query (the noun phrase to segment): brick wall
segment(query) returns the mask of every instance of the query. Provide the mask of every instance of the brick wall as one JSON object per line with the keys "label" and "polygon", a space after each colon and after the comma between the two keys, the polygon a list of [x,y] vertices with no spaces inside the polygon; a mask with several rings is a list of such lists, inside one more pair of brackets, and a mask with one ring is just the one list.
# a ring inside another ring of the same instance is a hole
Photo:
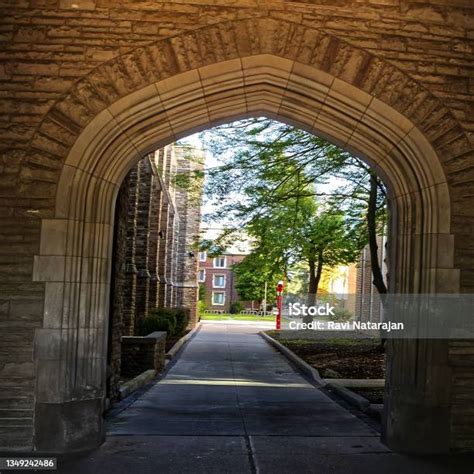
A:
{"label": "brick wall", "polygon": [[[232,303],[238,302],[242,302],[247,309],[258,309],[258,303],[247,301],[242,301],[236,289],[236,279],[232,267],[242,261],[246,255],[226,254],[218,257],[225,257],[225,268],[216,268],[214,265],[214,258],[206,256],[205,262],[199,262],[199,270],[204,270],[205,276],[205,281],[201,282],[205,287],[205,306],[207,310],[229,312]],[[225,280],[225,286],[221,288],[214,287],[214,275],[223,275]],[[224,293],[224,305],[214,304],[213,297],[214,292]],[[269,290],[269,295],[271,294],[271,290]]]}

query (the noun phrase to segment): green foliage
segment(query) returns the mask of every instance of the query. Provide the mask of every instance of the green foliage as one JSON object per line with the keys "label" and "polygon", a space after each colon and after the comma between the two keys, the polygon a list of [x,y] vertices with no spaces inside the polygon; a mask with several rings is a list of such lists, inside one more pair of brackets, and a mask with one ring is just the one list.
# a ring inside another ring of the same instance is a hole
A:
{"label": "green foliage", "polygon": [[256,218],[246,228],[255,243],[254,251],[235,267],[237,291],[243,300],[262,300],[264,295],[264,284],[268,283],[269,294],[273,295],[277,281],[287,275],[289,270],[302,262],[309,266],[319,261],[327,267],[354,262],[360,250],[359,240],[355,238],[341,211],[318,205],[312,196],[292,198],[280,202],[267,211],[266,215]]}
{"label": "green foliage", "polygon": [[345,309],[341,308],[336,308],[333,310],[334,314],[334,315],[331,314],[328,316],[331,321],[342,322],[346,322],[352,319],[352,315],[353,316],[351,312]]}
{"label": "green foliage", "polygon": [[204,315],[205,311],[205,302],[203,300],[199,300],[201,301],[198,301],[198,314],[200,318]]}
{"label": "green foliage", "polygon": [[140,321],[139,330],[139,335],[144,336],[156,331],[167,331],[167,337],[171,337],[174,335],[176,328],[176,317],[174,313],[171,309],[163,308],[157,308],[149,313],[149,314]]}
{"label": "green foliage", "polygon": [[206,296],[206,289],[205,284],[201,283],[199,285],[199,301],[203,301],[204,303]]}
{"label": "green foliage", "polygon": [[262,301],[264,298],[264,292],[265,284],[267,281],[269,294],[272,294],[277,282],[281,278],[282,272],[282,268],[277,260],[273,260],[260,251],[255,251],[250,254],[241,262],[233,267],[236,280],[235,286],[240,298],[245,301]]}
{"label": "green foliage", "polygon": [[175,308],[157,308],[151,311],[146,317],[141,320],[139,327],[139,334],[145,336],[155,331],[167,331],[167,337],[174,337],[181,336],[186,329],[189,322],[190,314],[189,308],[183,307],[177,307]]}
{"label": "green foliage", "polygon": [[[368,231],[366,221],[370,183],[370,168],[361,160],[318,137],[291,126],[261,118],[245,120],[218,127],[202,135],[207,147],[216,156],[222,157],[222,164],[210,169],[205,189],[207,194],[216,204],[216,211],[209,217],[214,220],[225,220],[229,225],[216,241],[204,243],[209,253],[220,254],[235,233],[243,228],[254,242],[253,252],[235,268],[238,294],[244,300],[263,300],[264,282],[268,282],[269,294],[273,294],[276,282],[288,274],[291,269],[304,261],[313,279],[308,291],[317,287],[320,273],[319,264],[327,268],[355,261],[360,251],[368,242]],[[377,201],[377,231],[383,229],[386,222],[386,194],[384,186],[379,179]],[[329,192],[324,192],[320,186],[335,182],[337,186]]]}
{"label": "green foliage", "polygon": [[180,306],[175,308],[174,309],[176,321],[176,326],[174,335],[179,336],[183,335],[189,323],[190,317],[190,309],[184,306]]}
{"label": "green foliage", "polygon": [[243,309],[244,311],[244,306],[242,302],[238,301],[237,302],[233,302],[230,306],[230,308],[229,312],[232,314],[239,314]]}

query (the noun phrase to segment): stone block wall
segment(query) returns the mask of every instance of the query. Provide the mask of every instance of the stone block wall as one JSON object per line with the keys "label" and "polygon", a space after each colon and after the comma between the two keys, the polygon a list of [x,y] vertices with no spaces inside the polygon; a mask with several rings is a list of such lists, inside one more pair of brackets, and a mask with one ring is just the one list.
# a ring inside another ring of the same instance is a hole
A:
{"label": "stone block wall", "polygon": [[[174,184],[178,168],[182,174],[203,168],[202,152],[191,147],[186,148],[188,156],[184,156],[182,147],[170,145],[151,154],[141,160],[127,175],[118,193],[115,215],[115,220],[111,300],[107,373],[107,392],[111,401],[118,399],[120,378],[135,376],[137,371],[145,366],[148,370],[152,350],[150,341],[138,339],[140,320],[156,307],[186,306],[191,310],[190,326],[196,325],[198,287],[197,282],[197,257],[196,244],[199,233],[201,193],[200,179],[191,194],[185,185],[177,188]],[[201,159],[193,159],[194,154]]]}
{"label": "stone block wall", "polygon": [[163,371],[165,364],[165,360],[166,332],[155,332],[143,337],[137,336],[124,336],[121,341],[121,364],[122,368],[121,375],[124,378],[133,378],[148,370],[152,369],[158,372]]}
{"label": "stone block wall", "polygon": [[115,227],[113,250],[112,272],[114,284],[111,291],[111,312],[109,321],[108,338],[107,390],[110,400],[115,401],[119,396],[118,386],[119,387],[121,368],[121,347],[120,340],[124,334],[128,334],[129,324],[125,327],[124,320],[129,321],[130,314],[128,310],[130,303],[127,298],[130,294],[128,290],[129,274],[126,267],[127,263],[127,256],[129,248],[127,236],[129,216],[128,212],[130,193],[136,190],[130,173],[125,179],[122,187],[117,197],[114,227]]}
{"label": "stone block wall", "polygon": [[201,193],[203,181],[202,173],[204,161],[204,153],[189,146],[176,146],[175,151],[177,166],[176,173],[178,180],[175,191],[175,200],[177,212],[179,219],[179,231],[175,242],[176,248],[175,294],[176,305],[188,306],[191,310],[190,325],[194,326],[197,322],[198,317],[197,310],[197,303],[199,290],[196,277],[198,273],[198,240],[201,217]]}

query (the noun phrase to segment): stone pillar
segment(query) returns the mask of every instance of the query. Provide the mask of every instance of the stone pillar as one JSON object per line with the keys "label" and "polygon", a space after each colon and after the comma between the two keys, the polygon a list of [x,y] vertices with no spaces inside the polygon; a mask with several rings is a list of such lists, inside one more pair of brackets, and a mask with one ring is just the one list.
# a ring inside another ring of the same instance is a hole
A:
{"label": "stone pillar", "polygon": [[149,159],[143,159],[138,165],[140,181],[137,212],[135,261],[137,269],[137,282],[136,295],[135,318],[135,333],[137,330],[137,323],[140,318],[147,314],[148,310],[150,275],[148,268],[149,240],[150,216],[151,189],[152,181],[152,173]]}
{"label": "stone pillar", "polygon": [[126,231],[126,257],[124,267],[124,276],[125,282],[123,290],[123,304],[122,309],[123,335],[134,335],[135,319],[136,288],[137,282],[137,271],[135,263],[135,249],[138,195],[139,179],[138,166],[135,166],[129,173],[126,179],[128,186],[128,197]]}
{"label": "stone pillar", "polygon": [[166,237],[167,255],[165,272],[166,280],[166,295],[164,303],[164,307],[170,307],[173,303],[173,268],[175,264],[175,221],[177,217],[174,212],[174,208],[169,212],[168,221],[167,232]]}
{"label": "stone pillar", "polygon": [[168,256],[168,248],[167,243],[169,212],[169,204],[167,200],[162,203],[161,211],[160,226],[158,249],[158,268],[159,288],[158,303],[159,307],[165,307],[167,298],[167,289],[168,289],[166,272]]}
{"label": "stone pillar", "polygon": [[451,410],[452,368],[449,364],[449,340],[398,340],[392,339],[387,341],[387,368],[384,407],[384,418],[382,438],[394,451],[412,453],[442,453],[449,451],[452,414]]}
{"label": "stone pillar", "polygon": [[107,391],[106,395],[109,400],[114,401],[119,398],[119,385],[121,370],[121,339],[124,328],[123,320],[124,308],[129,304],[126,292],[128,275],[125,270],[128,250],[127,237],[129,218],[128,212],[129,200],[129,192],[133,192],[136,188],[130,184],[130,175],[129,173],[122,184],[118,194],[115,208],[114,231],[111,290],[110,301],[111,301],[108,331],[107,364]]}
{"label": "stone pillar", "polygon": [[150,311],[154,308],[158,307],[159,295],[159,274],[158,263],[160,236],[161,211],[162,205],[162,188],[159,176],[154,174],[152,182],[150,218],[149,250],[148,269],[150,276],[148,305]]}
{"label": "stone pillar", "polygon": [[188,175],[189,182],[187,187],[177,187],[175,197],[176,206],[180,221],[179,231],[176,248],[176,276],[175,281],[176,305],[188,307],[191,311],[190,322],[191,327],[197,323],[197,306],[199,289],[198,282],[198,245],[201,215],[200,209],[201,205],[202,177],[198,172],[203,170],[204,152],[185,146],[175,146],[175,153],[177,160],[177,173]]}

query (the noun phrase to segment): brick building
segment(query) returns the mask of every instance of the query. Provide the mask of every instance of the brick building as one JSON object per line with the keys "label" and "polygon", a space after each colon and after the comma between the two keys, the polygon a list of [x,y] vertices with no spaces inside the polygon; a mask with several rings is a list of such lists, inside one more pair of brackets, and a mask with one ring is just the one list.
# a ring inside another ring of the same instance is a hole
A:
{"label": "brick building", "polygon": [[246,256],[245,254],[226,254],[213,257],[209,257],[206,252],[199,252],[199,275],[198,279],[199,283],[204,285],[205,289],[205,308],[210,311],[217,312],[229,312],[232,304],[240,301],[246,309],[252,309],[256,308],[256,303],[249,301],[241,301],[235,286],[236,282],[233,269],[233,265],[240,263]]}
{"label": "brick building", "polygon": [[[203,152],[188,146],[170,145],[148,155],[129,171],[119,190],[115,213],[115,226],[113,256],[111,303],[111,321],[109,327],[108,370],[108,394],[111,399],[116,399],[121,371],[121,337],[136,335],[140,318],[156,307],[187,306],[191,311],[191,325],[195,324],[197,319],[196,308],[198,295],[197,274],[197,255],[195,248],[199,233],[201,189],[199,176],[194,176],[193,171],[203,169]],[[180,176],[197,181],[197,185],[187,186],[177,184]]]}

